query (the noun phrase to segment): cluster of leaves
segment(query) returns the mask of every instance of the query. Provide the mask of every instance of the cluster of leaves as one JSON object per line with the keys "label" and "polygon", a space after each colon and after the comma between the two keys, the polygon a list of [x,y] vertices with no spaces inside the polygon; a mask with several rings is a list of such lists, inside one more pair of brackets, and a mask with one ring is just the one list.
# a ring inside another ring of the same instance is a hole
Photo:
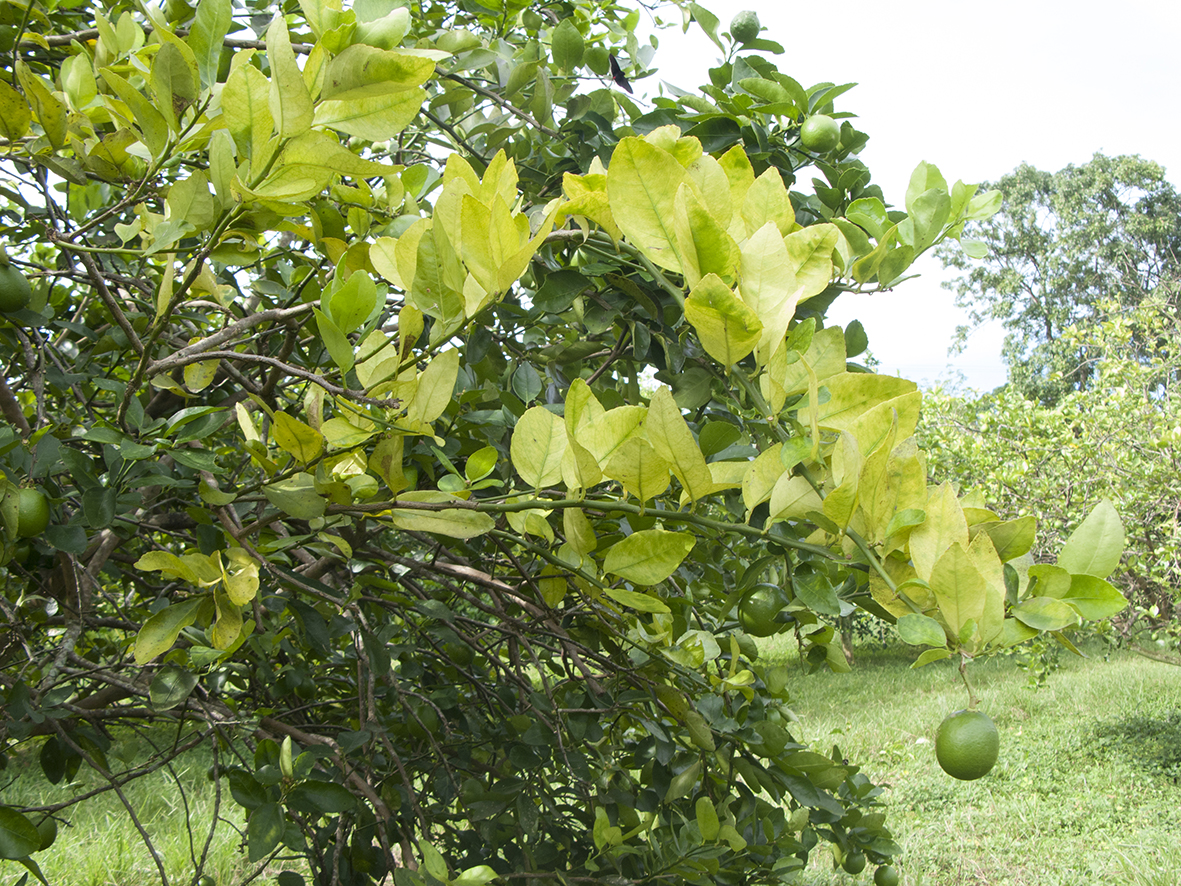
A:
{"label": "cluster of leaves", "polygon": [[[820,754],[796,740],[786,667],[764,665],[736,615],[743,597],[769,583],[785,590],[783,612],[812,666],[845,667],[831,622],[861,606],[889,620],[906,611],[907,638],[934,646],[932,657],[987,652],[1061,626],[1056,603],[1087,616],[1084,567],[1011,593],[1006,563],[1032,545],[1032,526],[1003,522],[943,487],[928,491],[914,384],[873,375],[851,362],[867,345],[859,327],[825,327],[824,310],[842,291],[893,285],[919,254],[996,211],[1000,198],[918,166],[901,209],[888,207],[856,155],[867,139],[843,116],[840,143],[822,157],[801,149],[798,127],[809,114],[831,114],[844,86],[803,87],[757,53],[780,48],[756,39],[739,55],[696,3],[671,9],[703,27],[726,54],[701,94],[672,91],[648,111],[600,82],[613,51],[641,74],[655,46],[636,39],[639,11],[607,2],[482,5],[308,0],[283,7],[202,0],[194,10],[124,4],[17,9],[10,68],[0,84],[0,128],[9,141],[1,212],[14,263],[34,280],[33,300],[3,323],[2,466],[13,482],[36,482],[51,496],[54,521],[26,554],[5,550],[3,624],[4,761],[39,741],[42,770],[58,784],[85,762],[114,789],[206,742],[215,750],[214,774],[246,812],[244,851],[258,873],[299,855],[321,883],[554,881],[790,882],[822,839],[843,855],[885,862],[897,851],[878,807],[880,790],[836,749]],[[39,809],[4,808],[0,852],[38,876],[36,816],[64,817],[80,798]],[[121,731],[166,723],[182,737],[148,758],[114,768]],[[162,882],[201,875],[213,829],[193,843],[193,872],[167,872],[140,828]],[[1121,536],[1107,512],[1084,537],[1109,554]],[[818,170],[808,193],[793,189],[806,168]]]}

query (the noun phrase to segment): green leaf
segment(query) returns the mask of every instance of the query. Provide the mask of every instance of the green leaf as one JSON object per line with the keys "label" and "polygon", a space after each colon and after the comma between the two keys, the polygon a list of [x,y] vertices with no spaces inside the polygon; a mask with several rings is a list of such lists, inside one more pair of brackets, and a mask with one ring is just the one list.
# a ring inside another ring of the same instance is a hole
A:
{"label": "green leaf", "polygon": [[153,58],[150,73],[150,81],[157,108],[161,110],[170,128],[179,132],[179,120],[184,111],[196,101],[199,92],[195,58],[191,57],[191,51],[184,44],[165,40]]}
{"label": "green leaf", "polygon": [[929,663],[950,657],[951,653],[947,648],[935,648],[933,649],[928,649],[921,654],[912,665],[912,669],[921,667]]}
{"label": "green leaf", "polygon": [[344,284],[327,298],[322,301],[322,308],[344,334],[352,333],[362,326],[377,307],[378,295],[375,283],[369,274],[362,272],[352,274]]}
{"label": "green leaf", "polygon": [[324,345],[333,361],[342,371],[347,372],[352,369],[355,363],[355,353],[352,343],[330,318],[317,308],[313,308],[319,332]]}
{"label": "green leaf", "polygon": [[714,804],[708,797],[703,796],[698,798],[695,805],[696,820],[704,842],[712,842],[717,839],[720,828],[720,823]]}
{"label": "green leaf", "polygon": [[253,863],[260,861],[268,856],[278,847],[285,829],[285,818],[283,810],[278,803],[268,802],[255,809],[249,817],[247,824],[247,843],[249,860]]}
{"label": "green leaf", "polygon": [[562,477],[561,468],[567,445],[565,425],[562,419],[542,406],[533,406],[523,414],[514,428],[510,446],[510,456],[516,470],[526,484],[535,488],[540,488],[559,482]]}
{"label": "green leaf", "polygon": [[181,704],[186,700],[198,683],[198,676],[189,670],[173,665],[165,665],[154,675],[149,690],[152,707],[158,711],[169,710]]}
{"label": "green leaf", "polygon": [[423,839],[419,841],[419,849],[422,856],[422,869],[430,876],[440,881],[449,882],[449,873],[447,865],[441,854],[427,840]]}
{"label": "green leaf", "polygon": [[996,642],[1003,648],[1009,648],[1038,635],[1038,630],[1023,623],[1016,618],[1010,617],[1003,620],[1001,635]]}
{"label": "green leaf", "polygon": [[180,631],[195,621],[203,598],[195,598],[171,605],[152,616],[145,622],[136,637],[134,655],[137,664],[143,665],[170,649],[175,642]]}
{"label": "green leaf", "polygon": [[609,588],[604,591],[605,595],[623,605],[641,612],[656,613],[669,613],[670,609],[664,602],[655,597],[642,593],[623,589]]}
{"label": "green leaf", "polygon": [[1026,625],[1039,631],[1057,631],[1078,624],[1080,615],[1074,608],[1061,600],[1050,597],[1033,597],[1022,601],[1010,609],[1012,616]]}
{"label": "green leaf", "polygon": [[569,72],[581,65],[584,51],[584,40],[573,20],[565,17],[551,33],[551,47],[554,62],[560,70]]}
{"label": "green leaf", "polygon": [[40,849],[41,839],[36,827],[25,815],[10,807],[0,805],[0,859],[18,859],[23,858]]}
{"label": "green leaf", "polygon": [[688,5],[693,17],[703,31],[722,52],[727,51],[718,35],[719,19],[706,9],[694,2],[690,2]]}
{"label": "green leaf", "polygon": [[306,472],[300,472],[285,480],[262,487],[263,491],[270,503],[295,519],[308,520],[323,516],[326,510],[327,501],[315,489],[314,477]]}
{"label": "green leaf", "polygon": [[935,647],[941,647],[946,646],[946,636],[943,628],[938,621],[928,616],[916,613],[902,616],[897,620],[897,628],[899,636],[904,642],[910,645],[925,645]]}
{"label": "green leaf", "polygon": [[589,288],[590,281],[579,270],[565,269],[548,274],[534,296],[533,304],[542,310],[551,313],[560,313],[566,311],[574,302],[577,297]]}
{"label": "green leaf", "polygon": [[671,532],[659,529],[652,529],[633,533],[608,549],[603,565],[604,571],[617,575],[637,585],[653,585],[665,580],[675,571],[695,545],[695,537],[689,533]]}
{"label": "green leaf", "polygon": [[1109,617],[1121,611],[1128,605],[1128,601],[1115,587],[1105,580],[1091,575],[1075,574],[1072,578],[1069,591],[1061,599],[1078,610],[1084,619],[1097,620]]}
{"label": "green leaf", "polygon": [[924,162],[920,162],[916,167],[909,181],[905,197],[905,203],[908,214],[913,214],[916,203],[923,195],[933,190],[940,191],[946,194],[949,190],[945,179],[935,165]]}
{"label": "green leaf", "polygon": [[1084,574],[1104,579],[1118,566],[1125,544],[1125,533],[1121,519],[1110,501],[1104,499],[1097,505],[1072,534],[1063,546],[1058,558],[1058,565],[1073,574]]}
{"label": "green leaf", "polygon": [[208,88],[216,81],[224,40],[232,24],[232,0],[199,0],[187,41],[193,50],[202,84]]}
{"label": "green leaf", "polygon": [[342,785],[336,783],[314,780],[308,780],[297,785],[288,796],[288,805],[293,810],[315,815],[337,814],[351,810],[356,806],[356,799],[350,791]]}
{"label": "green leaf", "polygon": [[1008,562],[1023,555],[1032,549],[1036,534],[1036,518],[1032,515],[1005,522],[985,524],[984,529],[991,539],[1002,562]]}
{"label": "green leaf", "polygon": [[832,585],[825,575],[816,573],[801,573],[792,576],[792,586],[797,598],[813,612],[835,616],[840,616],[842,612],[841,604]]}
{"label": "green leaf", "polygon": [[725,841],[728,845],[732,852],[738,853],[743,851],[747,846],[747,842],[733,825],[725,824],[720,827],[719,834],[719,838]]}

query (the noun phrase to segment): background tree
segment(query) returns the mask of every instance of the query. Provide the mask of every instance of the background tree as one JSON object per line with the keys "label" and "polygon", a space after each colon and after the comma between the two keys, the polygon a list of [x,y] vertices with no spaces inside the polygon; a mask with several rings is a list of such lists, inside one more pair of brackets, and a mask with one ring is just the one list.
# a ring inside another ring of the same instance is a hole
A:
{"label": "background tree", "polygon": [[[1063,540],[1062,533],[1081,519],[1092,501],[1110,498],[1128,525],[1127,552],[1114,581],[1136,605],[1133,618],[1125,619],[1124,630],[1147,625],[1176,644],[1178,589],[1181,583],[1181,489],[1177,448],[1181,418],[1175,381],[1181,362],[1181,317],[1172,298],[1173,282],[1168,280],[1131,309],[1110,301],[1099,306],[1106,318],[1100,323],[1084,321],[1063,331],[1062,342],[1079,353],[1102,354],[1091,367],[1092,383],[1087,389],[1064,394],[1052,407],[1030,403],[1014,384],[987,394],[967,397],[938,390],[926,392],[919,435],[930,455],[931,476],[954,478],[964,491],[980,489],[986,500],[1003,510],[1029,514],[1045,527],[1033,555],[1046,560]],[[1143,343],[1152,342],[1153,354],[1145,360]]]}
{"label": "background tree", "polygon": [[[1024,164],[993,185],[1006,195],[1001,212],[973,227],[968,251],[943,246],[937,253],[945,265],[966,272],[945,286],[956,292],[957,304],[969,309],[972,322],[958,332],[961,345],[971,329],[990,319],[1000,319],[1008,331],[1003,351],[1011,384],[1024,395],[1051,405],[1068,392],[1086,389],[1094,383],[1096,362],[1102,358],[1098,337],[1065,336],[1068,329],[1098,325],[1134,308],[1150,294],[1168,284],[1167,303],[1177,304],[1178,249],[1181,245],[1181,200],[1160,166],[1135,156],[1108,157],[1097,153],[1090,162],[1049,173]],[[1133,350],[1138,359],[1151,359],[1158,349],[1156,339],[1136,336]]]}
{"label": "background tree", "polygon": [[[724,54],[701,93],[671,90],[647,107],[609,86],[610,55],[639,83],[656,47],[636,37],[642,11],[608,1],[499,5],[306,1],[282,5],[202,0],[197,6],[6,7],[9,25],[0,127],[7,141],[2,208],[8,255],[3,406],[3,755],[63,786],[54,804],[0,807],[0,854],[38,875],[50,841],[37,830],[87,799],[73,779],[84,764],[111,793],[151,771],[166,770],[186,789],[175,763],[202,747],[237,807],[220,822],[196,822],[185,865],[171,870],[139,827],[160,882],[200,882],[213,840],[243,841],[247,880],[278,869],[284,886],[309,873],[318,883],[651,882],[789,882],[823,839],[849,869],[895,854],[875,787],[838,749],[808,749],[792,724],[788,669],[759,663],[755,638],[793,629],[810,667],[846,667],[831,623],[860,605],[888,619],[931,660],[982,655],[1119,610],[1124,601],[1103,578],[1118,562],[1123,530],[1106,505],[1062,549],[1051,595],[1005,566],[1033,545],[1033,527],[927,486],[915,385],[849,363],[866,347],[862,332],[824,326],[826,307],[845,290],[889,287],[920,253],[995,211],[999,200],[919,164],[900,208],[888,207],[856,155],[867,139],[835,105],[848,86],[801,86],[767,59],[783,47],[745,32],[742,52],[695,3],[663,10],[706,31]],[[800,125],[821,115],[840,121],[839,138],[811,151],[800,142]]]}

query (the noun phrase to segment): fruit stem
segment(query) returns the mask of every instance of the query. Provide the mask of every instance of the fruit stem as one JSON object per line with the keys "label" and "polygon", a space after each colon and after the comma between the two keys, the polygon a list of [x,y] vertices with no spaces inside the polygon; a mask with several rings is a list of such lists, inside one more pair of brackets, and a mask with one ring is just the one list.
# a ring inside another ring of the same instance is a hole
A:
{"label": "fruit stem", "polygon": [[976,710],[979,704],[979,700],[968,678],[966,668],[971,656],[965,652],[961,652],[961,661],[959,667],[959,671],[969,696],[969,703],[968,710]]}

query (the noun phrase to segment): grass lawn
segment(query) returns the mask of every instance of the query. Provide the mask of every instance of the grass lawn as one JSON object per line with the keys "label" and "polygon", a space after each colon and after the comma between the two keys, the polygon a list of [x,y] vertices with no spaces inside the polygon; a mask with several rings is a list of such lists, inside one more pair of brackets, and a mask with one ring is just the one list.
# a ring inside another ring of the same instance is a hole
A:
{"label": "grass lawn", "polygon": [[[909,651],[861,649],[852,674],[801,676],[790,686],[805,738],[824,752],[835,743],[874,780],[887,786],[888,820],[905,852],[899,864],[906,886],[1053,886],[1108,883],[1136,886],[1173,886],[1181,882],[1181,669],[1130,654],[1082,659],[1063,654],[1061,667],[1040,690],[1027,689],[1027,674],[1006,658],[974,663],[969,671],[984,708],[1001,732],[1001,758],[991,773],[977,782],[958,782],[945,775],[934,760],[933,735],[942,717],[966,704],[966,694],[955,669],[945,661],[911,671]],[[39,859],[52,886],[139,886],[159,882],[155,868],[117,799],[108,794],[68,811],[56,846]],[[205,779],[205,755],[195,755],[173,781],[160,773],[127,786],[129,799],[144,813],[144,824],[160,848],[170,875],[183,884],[192,874],[191,852],[200,855],[214,807],[214,785]],[[73,789],[45,783],[34,760],[14,760],[3,776],[0,803],[59,803]],[[220,886],[242,882],[253,868],[238,852],[240,833],[223,821],[211,843],[208,871]],[[871,884],[872,866],[857,879],[833,870],[827,851],[820,847],[806,876],[808,886]],[[221,814],[238,823],[243,817],[222,783]],[[0,862],[0,883],[14,883],[24,871],[12,862]],[[794,659],[794,648],[784,644],[765,649],[765,656]],[[83,766],[78,777],[86,787],[99,780]],[[185,818],[195,824],[191,844]]]}
{"label": "grass lawn", "polygon": [[[968,671],[984,711],[993,718],[1001,734],[1000,758],[994,770],[977,782],[959,782],[945,775],[934,760],[933,733],[946,714],[966,706],[967,695],[955,667],[945,661],[911,671],[906,651],[862,651],[851,675],[819,674],[793,683],[793,705],[809,741],[825,752],[835,743],[874,780],[887,785],[888,820],[905,852],[898,865],[908,886],[1049,886],[1109,883],[1168,886],[1181,883],[1181,669],[1123,652],[1108,660],[1062,655],[1062,666],[1040,690],[1027,689],[1026,673],[1004,658],[972,663]],[[872,883],[872,867],[858,878],[833,872],[825,852],[808,883]]]}

